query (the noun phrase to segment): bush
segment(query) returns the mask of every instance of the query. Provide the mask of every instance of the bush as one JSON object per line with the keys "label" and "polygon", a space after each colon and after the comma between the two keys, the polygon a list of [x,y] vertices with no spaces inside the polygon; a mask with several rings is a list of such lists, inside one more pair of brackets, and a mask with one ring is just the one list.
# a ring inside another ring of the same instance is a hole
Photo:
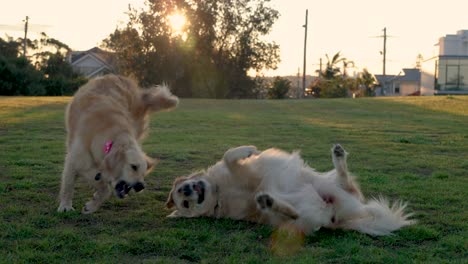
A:
{"label": "bush", "polygon": [[333,98],[348,97],[348,90],[341,78],[336,78],[334,79],[318,79],[310,85],[308,91],[310,92],[306,95],[320,98]]}
{"label": "bush", "polygon": [[[31,61],[24,57],[19,55],[18,50],[20,46],[19,42],[11,39],[6,41],[0,38],[0,95],[29,95],[34,96],[47,95],[51,96],[66,95],[71,95],[82,85],[87,82],[87,79],[74,73],[70,64],[66,61],[65,56],[57,50],[57,53],[46,52],[36,53],[34,56],[41,58],[36,63],[36,67],[32,65]],[[55,39],[55,43],[59,43]]]}
{"label": "bush", "polygon": [[22,57],[10,59],[0,56],[0,95],[45,95],[46,91],[41,83],[43,77],[42,73],[38,71],[30,64],[28,60]]}
{"label": "bush", "polygon": [[272,87],[268,90],[268,98],[271,99],[284,99],[289,91],[291,87],[291,83],[288,79],[282,78],[278,76],[274,79]]}

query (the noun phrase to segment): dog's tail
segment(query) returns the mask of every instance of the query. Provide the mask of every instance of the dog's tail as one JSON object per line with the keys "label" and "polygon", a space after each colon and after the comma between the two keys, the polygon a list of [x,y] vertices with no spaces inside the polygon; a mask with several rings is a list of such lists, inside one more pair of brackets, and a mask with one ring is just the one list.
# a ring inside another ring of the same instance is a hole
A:
{"label": "dog's tail", "polygon": [[142,100],[144,104],[146,109],[151,112],[155,112],[160,111],[169,110],[177,106],[178,102],[178,97],[171,94],[167,85],[163,84],[163,85],[158,86],[144,90],[142,96]]}
{"label": "dog's tail", "polygon": [[388,200],[383,197],[371,199],[367,204],[363,205],[363,212],[360,216],[347,221],[344,224],[346,229],[353,229],[367,234],[376,236],[385,235],[389,235],[393,232],[401,228],[415,223],[417,221],[409,219],[412,215],[412,213],[404,213],[407,204],[400,201],[394,202],[391,206]]}

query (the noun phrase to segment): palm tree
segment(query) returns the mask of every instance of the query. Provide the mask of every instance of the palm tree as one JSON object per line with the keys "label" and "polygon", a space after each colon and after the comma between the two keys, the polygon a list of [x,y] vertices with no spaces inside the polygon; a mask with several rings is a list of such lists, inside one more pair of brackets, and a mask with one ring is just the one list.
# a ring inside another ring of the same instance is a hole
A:
{"label": "palm tree", "polygon": [[373,96],[374,94],[374,89],[376,82],[376,80],[373,74],[372,74],[365,68],[364,68],[362,73],[360,73],[359,80],[360,78],[360,83],[365,86],[367,96]]}
{"label": "palm tree", "polygon": [[340,57],[340,51],[333,56],[331,60],[330,59],[328,55],[329,54],[326,54],[327,62],[326,67],[323,73],[323,77],[328,80],[333,79],[340,73],[340,67],[337,65],[341,62],[346,63],[347,59],[342,57]]}
{"label": "palm tree", "polygon": [[356,64],[352,61],[347,61],[346,59],[344,60],[343,61],[343,77],[345,78],[347,77],[347,73],[346,70],[349,66],[354,67],[355,65]]}

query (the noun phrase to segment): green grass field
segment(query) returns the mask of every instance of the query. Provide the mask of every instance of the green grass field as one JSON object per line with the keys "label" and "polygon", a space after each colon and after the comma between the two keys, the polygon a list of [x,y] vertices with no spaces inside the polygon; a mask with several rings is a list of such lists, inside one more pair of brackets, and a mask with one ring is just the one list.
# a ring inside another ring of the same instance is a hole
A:
{"label": "green grass field", "polygon": [[[185,263],[192,262],[215,263],[408,263],[468,263],[468,97],[423,97],[279,101],[263,100],[208,100],[182,99],[177,110],[153,115],[149,137],[142,143],[148,155],[161,159],[159,165],[147,178],[147,188],[144,192],[119,200],[112,198],[94,215],[82,215],[78,212],[93,193],[84,181],[78,184],[74,202],[75,212],[59,214],[57,197],[65,150],[64,107],[71,98],[25,97],[0,97],[0,263]],[[170,212],[163,206],[174,178],[206,167],[221,158],[225,150],[234,146],[252,144],[262,149],[275,146],[289,151],[300,149],[305,160],[320,171],[332,169],[330,150],[333,143],[341,143],[350,154],[348,162],[351,171],[357,175],[364,193],[368,197],[382,194],[392,199],[400,198],[408,203],[418,224],[403,229],[388,237],[372,237],[355,232],[323,229],[307,237],[302,250],[290,256],[276,256],[270,249],[271,236],[275,232],[271,227],[239,221],[206,219],[169,219],[164,217]]]}

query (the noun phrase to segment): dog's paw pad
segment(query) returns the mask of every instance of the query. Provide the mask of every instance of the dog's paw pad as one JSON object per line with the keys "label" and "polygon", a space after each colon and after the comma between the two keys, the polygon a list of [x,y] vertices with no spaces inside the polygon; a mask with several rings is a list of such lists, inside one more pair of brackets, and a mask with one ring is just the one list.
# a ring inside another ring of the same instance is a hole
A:
{"label": "dog's paw pad", "polygon": [[238,149],[239,152],[238,153],[239,159],[247,158],[255,154],[257,154],[259,153],[256,147],[254,146],[243,146]]}
{"label": "dog's paw pad", "polygon": [[333,148],[333,154],[337,157],[344,157],[346,152],[345,151],[343,147],[339,144],[335,144]]}
{"label": "dog's paw pad", "polygon": [[239,153],[239,159],[242,159],[250,157],[259,153],[256,147],[252,146],[248,146],[241,149],[241,151]]}
{"label": "dog's paw pad", "polygon": [[59,206],[59,209],[58,207],[57,212],[68,212],[76,210],[73,207],[69,206]]}
{"label": "dog's paw pad", "polygon": [[274,201],[272,197],[270,195],[266,194],[260,194],[262,195],[258,195],[256,199],[258,204],[259,205],[261,209],[265,209],[270,208],[273,206]]}
{"label": "dog's paw pad", "polygon": [[250,146],[248,150],[248,157],[249,157],[253,155],[259,155],[261,152],[254,146]]}
{"label": "dog's paw pad", "polygon": [[92,202],[89,202],[82,208],[81,213],[84,214],[90,214],[96,211],[97,210],[96,206],[93,205]]}

